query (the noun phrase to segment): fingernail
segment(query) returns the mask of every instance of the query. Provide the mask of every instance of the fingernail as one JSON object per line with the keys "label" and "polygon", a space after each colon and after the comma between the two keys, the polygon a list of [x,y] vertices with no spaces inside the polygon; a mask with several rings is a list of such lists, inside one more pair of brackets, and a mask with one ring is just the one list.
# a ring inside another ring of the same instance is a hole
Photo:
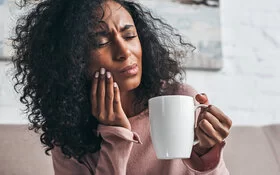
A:
{"label": "fingernail", "polygon": [[103,75],[105,74],[105,69],[103,68],[100,69],[100,74]]}
{"label": "fingernail", "polygon": [[95,74],[95,78],[98,78],[99,76],[99,72],[96,72]]}
{"label": "fingernail", "polygon": [[106,72],[107,78],[110,78],[111,77],[111,73],[110,72]]}
{"label": "fingernail", "polygon": [[114,87],[117,87],[117,83],[115,81],[113,84]]}

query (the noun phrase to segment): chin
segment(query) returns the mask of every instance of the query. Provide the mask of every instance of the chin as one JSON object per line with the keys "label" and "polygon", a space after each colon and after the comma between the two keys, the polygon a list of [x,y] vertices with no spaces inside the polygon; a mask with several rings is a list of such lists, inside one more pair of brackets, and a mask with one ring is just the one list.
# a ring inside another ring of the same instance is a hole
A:
{"label": "chin", "polygon": [[138,77],[133,79],[127,80],[126,81],[119,84],[120,91],[131,91],[135,89],[139,86],[141,81],[141,76],[139,79]]}

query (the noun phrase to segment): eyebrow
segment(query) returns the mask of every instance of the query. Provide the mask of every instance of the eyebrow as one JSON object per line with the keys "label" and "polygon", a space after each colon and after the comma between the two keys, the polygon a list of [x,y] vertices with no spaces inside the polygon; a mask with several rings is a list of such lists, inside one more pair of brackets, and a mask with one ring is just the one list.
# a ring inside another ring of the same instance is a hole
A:
{"label": "eyebrow", "polygon": [[[105,30],[100,30],[102,31],[98,31],[93,34],[96,36],[108,36],[109,32]],[[128,24],[126,25],[120,29],[120,32],[123,32],[133,27],[136,27],[133,25]]]}
{"label": "eyebrow", "polygon": [[108,34],[109,32],[104,30],[103,31],[99,31],[94,33],[95,36],[108,36]]}
{"label": "eyebrow", "polygon": [[136,26],[132,25],[128,25],[130,24],[126,25],[120,29],[120,32],[122,32]]}

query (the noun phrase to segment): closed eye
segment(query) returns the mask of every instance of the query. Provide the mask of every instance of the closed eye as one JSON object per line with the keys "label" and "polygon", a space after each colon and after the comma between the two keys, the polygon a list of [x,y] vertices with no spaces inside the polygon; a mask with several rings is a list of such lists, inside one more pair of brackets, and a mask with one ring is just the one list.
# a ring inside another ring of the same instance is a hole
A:
{"label": "closed eye", "polygon": [[124,36],[124,37],[126,40],[130,40],[138,36],[136,35],[132,35],[128,36]]}
{"label": "closed eye", "polygon": [[111,41],[109,38],[110,37],[99,37],[97,43],[98,41],[98,47],[103,47],[109,44]]}
{"label": "closed eye", "polygon": [[107,43],[102,43],[98,44],[99,49],[100,48],[105,46],[109,44],[111,42],[105,42]]}

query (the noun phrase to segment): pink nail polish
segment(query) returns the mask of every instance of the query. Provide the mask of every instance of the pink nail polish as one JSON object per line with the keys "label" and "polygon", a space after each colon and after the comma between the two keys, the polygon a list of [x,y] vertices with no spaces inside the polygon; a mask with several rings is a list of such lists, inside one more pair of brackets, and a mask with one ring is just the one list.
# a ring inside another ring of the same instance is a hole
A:
{"label": "pink nail polish", "polygon": [[99,72],[96,72],[95,74],[95,78],[98,78],[99,76]]}
{"label": "pink nail polish", "polygon": [[117,83],[115,81],[113,84],[114,87],[117,87]]}
{"label": "pink nail polish", "polygon": [[105,74],[105,69],[103,68],[100,69],[100,74],[103,75]]}
{"label": "pink nail polish", "polygon": [[111,73],[110,72],[106,72],[107,78],[110,78],[111,77]]}

